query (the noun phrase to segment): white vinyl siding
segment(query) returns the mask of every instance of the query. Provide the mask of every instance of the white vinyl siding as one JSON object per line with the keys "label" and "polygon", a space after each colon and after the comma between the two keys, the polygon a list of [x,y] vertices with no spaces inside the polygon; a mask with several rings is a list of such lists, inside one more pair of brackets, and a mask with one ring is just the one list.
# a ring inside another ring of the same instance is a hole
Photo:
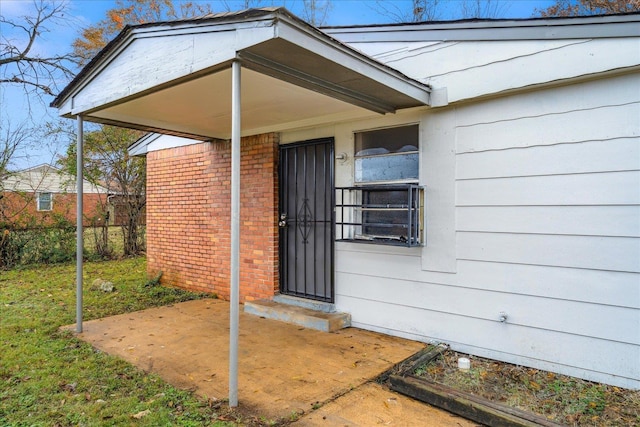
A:
{"label": "white vinyl siding", "polygon": [[[441,201],[452,205],[453,230],[447,233],[445,223],[440,238],[453,240],[454,269],[448,273],[429,269],[430,231],[441,226],[442,214],[434,221],[427,212],[427,245],[421,253],[384,251],[350,245],[336,245],[336,303],[339,309],[350,312],[355,326],[426,341],[446,342],[457,350],[627,387],[640,388],[640,177],[640,75],[629,74],[444,109],[425,116],[423,125],[428,136],[421,159],[429,208]],[[447,162],[454,155],[451,177],[431,177],[429,170]],[[507,312],[507,323],[499,322],[499,312]]]}
{"label": "white vinyl siding", "polygon": [[437,88],[447,88],[449,102],[471,99],[490,94],[497,94],[533,85],[550,83],[638,65],[640,61],[640,38],[615,38],[548,40],[459,41],[390,43],[385,50],[380,43],[350,42],[351,45],[411,77]]}
{"label": "white vinyl siding", "polygon": [[[5,190],[27,193],[74,193],[76,190],[76,178],[52,166],[44,164],[38,166],[13,173],[3,181],[3,186]],[[109,192],[106,188],[94,185],[83,179],[83,192],[86,194],[106,194]]]}

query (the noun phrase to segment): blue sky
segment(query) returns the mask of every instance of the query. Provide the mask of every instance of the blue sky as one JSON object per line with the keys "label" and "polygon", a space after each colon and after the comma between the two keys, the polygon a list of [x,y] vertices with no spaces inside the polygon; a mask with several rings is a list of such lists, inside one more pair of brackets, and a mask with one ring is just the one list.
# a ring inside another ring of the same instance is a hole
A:
{"label": "blue sky", "polygon": [[[332,0],[332,7],[327,25],[351,25],[384,23],[389,21],[388,17],[378,12],[375,0]],[[70,11],[84,22],[97,22],[105,16],[105,12],[116,4],[114,0],[70,0]],[[503,13],[503,18],[530,18],[536,8],[541,9],[555,2],[552,0],[490,0],[498,4]],[[463,0],[438,0],[443,7],[442,19],[456,19],[455,12]],[[283,5],[293,12],[299,12],[300,0],[263,0],[262,5]],[[232,9],[240,9],[244,2],[231,0],[219,1],[201,1],[205,3],[209,3],[223,8],[225,3]],[[387,0],[382,3],[406,7],[411,3],[409,0]],[[26,0],[9,0],[11,2],[30,3]],[[2,0],[3,4],[8,0]],[[196,4],[200,0],[195,0]]]}
{"label": "blue sky", "polygon": [[[60,53],[69,51],[71,43],[79,34],[81,29],[96,23],[105,17],[105,12],[116,5],[115,0],[69,0],[68,5],[68,19],[59,25],[50,25],[48,33],[43,34],[34,50],[41,52],[55,52]],[[13,127],[30,118],[37,124],[56,119],[56,112],[46,106],[52,100],[46,97],[44,104],[27,98],[18,88],[5,87],[0,90],[0,123],[4,127],[9,120]],[[332,0],[332,8],[328,16],[327,25],[355,25],[389,23],[392,19],[387,15],[381,14],[375,0]],[[12,168],[22,168],[55,161],[56,155],[64,150],[65,141],[55,144],[51,141],[36,141],[35,146],[19,154]],[[537,9],[542,9],[555,2],[551,0],[491,0],[501,12],[500,18],[530,18]],[[16,20],[32,11],[32,0],[0,0],[0,15]],[[443,7],[438,19],[447,20],[459,18],[456,14],[463,0],[439,0]],[[293,13],[300,14],[301,1],[291,0],[271,1],[265,0],[262,5],[284,5]],[[231,0],[221,1],[208,2],[223,11],[226,6],[233,10],[242,8],[244,2]],[[408,0],[385,0],[384,5],[389,8],[402,7],[406,8],[412,3]],[[6,28],[1,28],[0,37],[9,38],[20,44],[21,35],[8,33]],[[62,88],[68,82],[60,82]]]}

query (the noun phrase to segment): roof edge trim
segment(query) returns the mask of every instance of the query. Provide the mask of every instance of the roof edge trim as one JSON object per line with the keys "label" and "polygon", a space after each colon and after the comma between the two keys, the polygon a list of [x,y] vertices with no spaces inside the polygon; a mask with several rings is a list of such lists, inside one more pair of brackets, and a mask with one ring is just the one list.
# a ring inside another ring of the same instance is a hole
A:
{"label": "roof edge trim", "polygon": [[640,12],[631,14],[605,15],[586,17],[478,20],[440,21],[413,23],[323,27],[323,31],[345,42],[393,41],[431,41],[450,40],[465,41],[488,40],[531,40],[554,39],[597,38],[640,37]]}

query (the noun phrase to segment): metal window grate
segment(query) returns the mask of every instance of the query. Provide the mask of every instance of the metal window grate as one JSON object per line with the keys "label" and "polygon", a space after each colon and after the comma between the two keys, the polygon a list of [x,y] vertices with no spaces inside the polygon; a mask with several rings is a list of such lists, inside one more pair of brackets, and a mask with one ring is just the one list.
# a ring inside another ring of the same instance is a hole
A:
{"label": "metal window grate", "polygon": [[423,245],[423,232],[422,221],[424,210],[424,189],[415,184],[397,184],[395,185],[361,186],[357,187],[336,187],[336,241],[342,241],[412,247]]}

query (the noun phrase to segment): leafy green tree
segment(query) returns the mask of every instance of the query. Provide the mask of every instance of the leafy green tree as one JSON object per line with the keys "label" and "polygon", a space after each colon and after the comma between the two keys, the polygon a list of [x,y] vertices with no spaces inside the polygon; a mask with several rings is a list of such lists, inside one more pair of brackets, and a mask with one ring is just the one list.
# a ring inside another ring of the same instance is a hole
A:
{"label": "leafy green tree", "polygon": [[[129,155],[128,150],[129,145],[141,137],[144,133],[140,131],[105,125],[98,130],[89,132],[85,134],[83,155],[84,159],[84,179],[96,185],[100,185],[107,188],[109,192],[110,201],[115,207],[115,214],[122,217],[122,225],[124,240],[124,255],[135,255],[141,253],[144,249],[144,237],[142,223],[146,201],[146,159],[142,157],[134,157]],[[76,160],[77,146],[76,142],[71,142],[68,148],[66,155],[60,158],[59,163],[63,170],[77,177]]]}

